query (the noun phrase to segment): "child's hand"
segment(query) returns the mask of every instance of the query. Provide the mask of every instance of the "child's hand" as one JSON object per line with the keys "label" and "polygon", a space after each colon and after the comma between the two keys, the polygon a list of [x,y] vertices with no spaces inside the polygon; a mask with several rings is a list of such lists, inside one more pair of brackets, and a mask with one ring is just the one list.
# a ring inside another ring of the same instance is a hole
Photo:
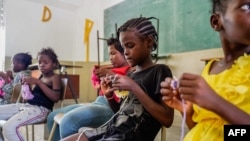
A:
{"label": "child's hand", "polygon": [[31,77],[24,77],[22,80],[22,84],[31,84],[29,85],[38,84],[39,83],[39,79]]}
{"label": "child's hand", "polygon": [[179,91],[181,95],[181,96],[184,100],[189,101],[207,109],[210,109],[213,105],[212,103],[214,102],[216,97],[218,96],[211,88],[204,79],[204,78],[199,75],[184,73],[180,80],[180,86]]}
{"label": "child's hand", "polygon": [[101,67],[95,66],[94,72],[99,78],[107,75],[108,74],[114,74],[110,68],[105,67]]}
{"label": "child's hand", "polygon": [[120,90],[133,91],[134,86],[136,86],[137,85],[134,80],[133,80],[129,77],[121,75],[117,75],[117,74],[113,76],[112,77],[112,89],[113,91],[117,90],[122,91]]}
{"label": "child's hand", "polygon": [[178,110],[178,111],[182,111],[182,105],[181,100],[179,96],[178,88],[172,88],[171,85],[171,81],[173,81],[173,79],[171,78],[167,78],[162,82],[161,83],[161,90],[160,90],[162,95],[162,99],[166,105],[167,105]]}
{"label": "child's hand", "polygon": [[101,80],[100,87],[101,85],[101,90],[105,96],[106,95],[108,98],[109,96],[107,95],[112,95],[113,93],[113,91],[111,91],[111,79],[110,81],[109,76],[105,76],[107,77],[102,77]]}
{"label": "child's hand", "polygon": [[2,79],[6,82],[8,82],[8,77],[6,73],[1,71],[0,72],[0,77],[2,77]]}

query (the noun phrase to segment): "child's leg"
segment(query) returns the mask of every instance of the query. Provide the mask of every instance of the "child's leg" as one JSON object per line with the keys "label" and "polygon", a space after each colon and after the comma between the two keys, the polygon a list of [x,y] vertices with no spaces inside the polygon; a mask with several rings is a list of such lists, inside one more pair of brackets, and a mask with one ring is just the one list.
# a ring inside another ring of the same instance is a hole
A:
{"label": "child's leg", "polygon": [[[52,128],[54,121],[55,114],[56,115],[59,113],[63,113],[65,114],[72,110],[77,108],[83,105],[81,104],[74,104],[72,105],[71,105],[58,109],[55,110],[48,115],[47,120],[47,124],[49,131],[50,132]],[[59,128],[57,127],[55,131],[54,135],[52,139],[54,141],[58,141],[60,139]]]}
{"label": "child's leg", "polygon": [[77,139],[79,139],[79,141],[83,141],[88,141],[87,136],[86,138],[85,134],[78,133],[71,135],[59,141],[78,141]]}
{"label": "child's leg", "polygon": [[0,105],[0,120],[7,120],[14,115],[19,112],[19,110],[22,105],[21,103],[16,103],[18,104],[10,104]]}
{"label": "child's leg", "polygon": [[113,116],[113,112],[109,106],[107,106],[104,102],[104,104],[100,102],[96,102],[92,103],[89,103],[81,106],[65,114],[61,121],[60,126],[60,134],[62,138],[66,137],[70,135],[78,132],[79,128],[84,127],[90,127],[95,128],[100,126],[106,122]]}
{"label": "child's leg", "polygon": [[47,109],[43,107],[36,106],[27,104],[23,105],[24,109],[9,119],[3,126],[3,135],[5,139],[5,140],[14,141],[22,141],[24,140],[22,137],[20,131],[19,133],[19,128],[25,125],[31,124],[34,123],[44,122],[47,116],[50,111]]}
{"label": "child's leg", "polygon": [[[19,112],[19,109],[21,104],[19,103],[17,104],[10,104],[0,105],[0,119],[2,123],[3,121],[2,126],[3,124],[3,123],[18,112]],[[0,131],[0,141],[3,141],[2,131],[2,127],[0,127],[1,128]]]}

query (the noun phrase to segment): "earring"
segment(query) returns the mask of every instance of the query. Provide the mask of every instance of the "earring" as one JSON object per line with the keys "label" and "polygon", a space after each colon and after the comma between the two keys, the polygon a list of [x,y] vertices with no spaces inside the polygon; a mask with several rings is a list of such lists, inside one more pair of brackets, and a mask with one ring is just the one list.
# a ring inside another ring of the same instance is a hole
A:
{"label": "earring", "polygon": [[219,25],[215,26],[215,28],[216,31],[221,31],[222,29],[223,28]]}

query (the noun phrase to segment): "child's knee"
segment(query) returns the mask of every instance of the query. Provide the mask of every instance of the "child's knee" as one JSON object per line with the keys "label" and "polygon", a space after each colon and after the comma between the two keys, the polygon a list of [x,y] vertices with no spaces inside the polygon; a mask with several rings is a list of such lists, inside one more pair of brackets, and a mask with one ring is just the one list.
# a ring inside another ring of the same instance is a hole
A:
{"label": "child's knee", "polygon": [[14,124],[9,124],[11,123],[7,122],[3,125],[2,130],[2,132],[4,136],[6,136],[10,135],[14,133],[16,133],[17,128],[12,125]]}

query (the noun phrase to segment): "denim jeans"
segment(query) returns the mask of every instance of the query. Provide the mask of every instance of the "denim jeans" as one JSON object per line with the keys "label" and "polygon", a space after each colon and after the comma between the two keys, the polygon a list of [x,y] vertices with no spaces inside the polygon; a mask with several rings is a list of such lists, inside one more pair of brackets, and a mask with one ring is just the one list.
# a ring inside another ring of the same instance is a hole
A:
{"label": "denim jeans", "polygon": [[82,127],[91,127],[95,128],[100,126],[110,119],[113,115],[114,114],[107,101],[105,97],[103,96],[98,96],[95,101],[91,103],[81,104],[75,104],[64,107],[60,109],[55,110],[49,114],[47,120],[47,124],[50,132],[53,124],[53,120],[54,116],[58,113],[64,113],[64,115],[61,121],[60,126],[56,130],[52,140],[57,141],[63,138],[78,132],[78,129]]}

